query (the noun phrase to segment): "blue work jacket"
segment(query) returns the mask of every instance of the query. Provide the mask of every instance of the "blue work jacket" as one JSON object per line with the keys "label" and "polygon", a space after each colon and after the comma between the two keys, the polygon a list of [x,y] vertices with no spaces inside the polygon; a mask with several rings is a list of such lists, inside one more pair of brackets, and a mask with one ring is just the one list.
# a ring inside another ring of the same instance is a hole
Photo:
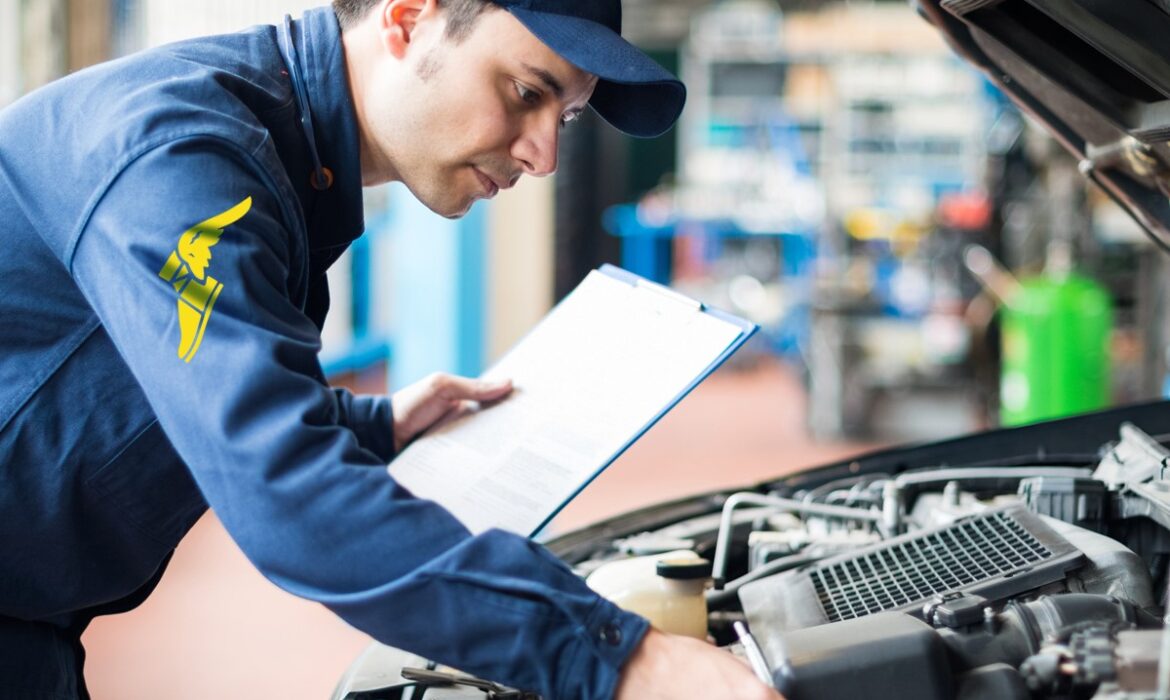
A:
{"label": "blue work jacket", "polygon": [[0,112],[0,547],[0,615],[67,626],[135,603],[208,504],[253,564],[282,589],[322,604],[378,640],[550,698],[609,698],[625,659],[646,631],[646,622],[599,598],[565,565],[525,538],[494,530],[474,537],[442,507],[414,497],[387,475],[385,465],[393,456],[391,408],[386,397],[358,397],[328,388],[319,364],[320,330],[329,303],[324,271],[363,230],[358,131],[337,21],[325,7],[292,24],[292,34],[320,160],[335,176],[331,188],[319,192],[309,184],[314,165],[276,26],[179,43],[89,68],[32,93]]}

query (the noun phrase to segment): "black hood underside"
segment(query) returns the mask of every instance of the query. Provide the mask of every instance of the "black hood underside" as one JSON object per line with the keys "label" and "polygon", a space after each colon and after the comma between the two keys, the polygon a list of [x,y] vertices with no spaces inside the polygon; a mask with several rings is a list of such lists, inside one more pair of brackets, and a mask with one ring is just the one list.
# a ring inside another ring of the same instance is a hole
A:
{"label": "black hood underside", "polygon": [[1078,159],[1081,171],[1124,207],[1164,249],[1170,240],[1170,43],[1170,0],[913,0],[921,14],[941,31],[957,53],[983,70],[994,84],[1045,127]]}

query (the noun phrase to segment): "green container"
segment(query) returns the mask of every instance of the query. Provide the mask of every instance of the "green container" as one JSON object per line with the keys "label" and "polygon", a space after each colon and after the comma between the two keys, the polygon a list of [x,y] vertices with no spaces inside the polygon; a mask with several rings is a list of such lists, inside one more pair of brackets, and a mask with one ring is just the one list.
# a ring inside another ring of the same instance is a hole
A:
{"label": "green container", "polygon": [[1103,408],[1108,405],[1110,365],[1108,347],[1112,323],[1111,301],[1106,291],[1094,281],[1074,275],[1059,278],[1038,278],[1022,281],[1019,290],[1007,303],[1002,318],[1001,423],[1006,426],[1024,424]]}

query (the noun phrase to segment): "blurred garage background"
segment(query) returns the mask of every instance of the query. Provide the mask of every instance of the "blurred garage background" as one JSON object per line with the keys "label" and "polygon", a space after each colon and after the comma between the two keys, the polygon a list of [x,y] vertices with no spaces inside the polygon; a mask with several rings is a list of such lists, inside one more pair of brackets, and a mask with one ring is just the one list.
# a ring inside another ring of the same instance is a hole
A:
{"label": "blurred garage background", "polygon": [[[552,527],[557,532],[653,501],[763,479],[881,445],[934,439],[1167,395],[1167,264],[1123,211],[1085,183],[1076,163],[949,49],[905,1],[773,0],[625,0],[625,33],[688,83],[689,101],[679,126],[659,139],[638,142],[613,132],[591,112],[563,133],[558,175],[522,184],[456,222],[432,216],[397,185],[367,191],[367,233],[331,271],[333,302],[321,360],[333,382],[380,393],[440,370],[475,376],[500,356],[593,268],[611,262],[759,323],[762,332],[572,503]],[[209,513],[182,545],[156,595],[134,613],[97,621],[87,635],[88,675],[95,698],[323,698],[367,640],[320,608],[285,595],[254,572]],[[0,0],[0,106],[62,75],[148,46],[278,20],[320,3],[289,0]]]}

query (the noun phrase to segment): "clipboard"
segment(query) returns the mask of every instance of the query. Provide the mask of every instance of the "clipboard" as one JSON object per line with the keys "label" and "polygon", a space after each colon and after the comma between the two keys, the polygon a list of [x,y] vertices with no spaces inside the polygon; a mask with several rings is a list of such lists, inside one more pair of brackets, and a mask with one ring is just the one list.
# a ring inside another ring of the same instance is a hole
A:
{"label": "clipboard", "polygon": [[514,386],[512,395],[491,406],[479,406],[434,428],[408,446],[388,467],[390,475],[418,497],[433,500],[446,508],[475,534],[497,527],[533,538],[578,494],[696,386],[740,348],[757,331],[757,324],[716,309],[615,266],[605,265],[591,273],[491,368],[482,375],[485,379],[511,378]]}

